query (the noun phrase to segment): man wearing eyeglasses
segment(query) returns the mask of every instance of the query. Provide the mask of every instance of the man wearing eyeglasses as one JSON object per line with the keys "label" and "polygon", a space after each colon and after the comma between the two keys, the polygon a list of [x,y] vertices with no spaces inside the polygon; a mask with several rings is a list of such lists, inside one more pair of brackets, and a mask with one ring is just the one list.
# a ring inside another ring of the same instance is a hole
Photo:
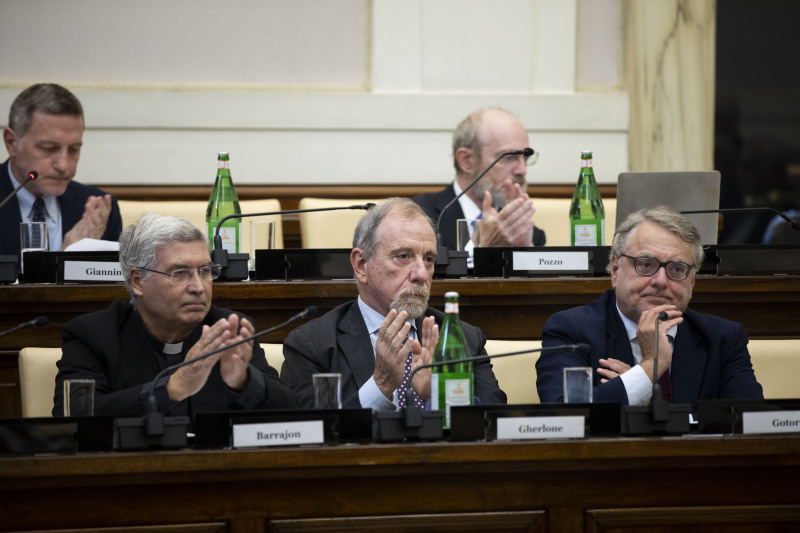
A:
{"label": "man wearing eyeglasses", "polygon": [[[527,159],[521,155],[504,157],[455,204],[446,211],[437,230],[442,235],[443,245],[452,250],[456,249],[456,220],[481,218],[481,246],[543,246],[546,240],[544,231],[534,225],[533,217],[535,210],[532,199],[527,195]],[[441,191],[418,195],[413,199],[433,221],[437,221],[445,206],[470,185],[497,157],[506,152],[520,150],[529,147],[528,133],[518,119],[506,111],[495,109],[482,109],[471,114],[459,124],[453,134],[453,159],[456,172],[455,182]],[[473,246],[467,245],[471,255]]]}
{"label": "man wearing eyeglasses", "polygon": [[[734,398],[763,399],[762,389],[755,376],[747,347],[747,336],[742,325],[716,316],[700,313],[689,308],[697,268],[703,263],[704,255],[699,231],[689,219],[669,207],[661,206],[632,213],[618,228],[613,240],[608,268],[613,288],[588,305],[556,313],[548,319],[543,330],[543,347],[587,342],[591,347],[591,355],[554,351],[544,351],[536,363],[538,392],[542,402],[563,402],[563,369],[567,367],[593,367],[594,401],[646,406],[652,395],[655,339],[658,335],[658,375],[665,398],[674,403],[689,403],[695,411],[697,399]],[[656,328],[655,319],[662,311],[668,315]]]}
{"label": "man wearing eyeglasses", "polygon": [[[247,317],[212,305],[212,283],[220,274],[221,267],[212,263],[205,234],[181,217],[146,214],[122,231],[120,238],[120,263],[131,300],[114,302],[105,310],[81,316],[68,322],[63,329],[63,353],[56,381],[53,415],[63,416],[63,380],[72,378],[95,379],[95,415],[138,416],[145,413],[151,384],[157,373],[169,366],[198,357],[254,334],[254,324]],[[277,371],[268,365],[263,351],[257,343],[250,341],[178,370],[155,383],[154,391],[161,412],[171,416],[213,411],[296,407],[292,391],[279,379]]]}

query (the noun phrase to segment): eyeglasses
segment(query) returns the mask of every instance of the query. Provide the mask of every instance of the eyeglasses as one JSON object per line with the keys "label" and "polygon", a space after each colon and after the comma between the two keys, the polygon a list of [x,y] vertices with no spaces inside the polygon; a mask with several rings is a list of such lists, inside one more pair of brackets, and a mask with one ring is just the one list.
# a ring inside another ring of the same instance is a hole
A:
{"label": "eyeglasses", "polygon": [[695,267],[682,261],[659,262],[654,257],[644,256],[634,257],[629,255],[621,254],[621,256],[631,259],[634,263],[635,270],[639,275],[651,277],[655,275],[662,266],[668,278],[675,281],[681,281],[686,279]]}
{"label": "eyeglasses", "polygon": [[177,269],[170,272],[163,272],[142,267],[136,267],[138,269],[161,274],[169,277],[171,283],[178,284],[188,284],[192,279],[195,271],[201,280],[208,281],[217,279],[220,275],[222,269],[221,265],[213,264],[202,266],[196,269]]}
{"label": "eyeglasses", "polygon": [[529,157],[525,157],[523,154],[511,155],[510,154],[503,157],[497,164],[505,166],[510,166],[515,164],[522,158],[526,166],[532,166],[538,160],[538,156],[539,152],[537,151]]}

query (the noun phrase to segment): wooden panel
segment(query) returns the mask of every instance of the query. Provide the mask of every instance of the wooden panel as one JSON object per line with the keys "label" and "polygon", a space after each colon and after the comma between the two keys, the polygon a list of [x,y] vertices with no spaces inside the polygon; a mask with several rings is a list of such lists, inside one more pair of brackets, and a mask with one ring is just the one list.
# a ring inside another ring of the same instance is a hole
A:
{"label": "wooden panel", "polygon": [[[277,533],[315,533],[319,532],[336,533],[365,532],[370,533],[377,531],[388,533],[447,532],[482,532],[490,531],[498,533],[509,532],[544,533],[546,530],[545,511],[531,511],[529,512],[437,514],[353,517],[278,520],[270,521],[270,531]],[[441,498],[449,498],[444,493]]]}
{"label": "wooden panel", "polygon": [[587,511],[587,533],[663,533],[678,531],[689,533],[725,532],[732,533],[771,532],[777,533],[800,532],[800,505],[759,505],[734,507],[724,506],[690,507],[611,509],[601,510],[593,509]]}

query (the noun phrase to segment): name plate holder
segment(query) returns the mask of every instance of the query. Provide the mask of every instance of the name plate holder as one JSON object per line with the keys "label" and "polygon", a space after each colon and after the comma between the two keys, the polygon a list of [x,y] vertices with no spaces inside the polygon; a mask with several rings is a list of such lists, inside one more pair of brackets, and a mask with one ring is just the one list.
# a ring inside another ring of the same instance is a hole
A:
{"label": "name plate holder", "polygon": [[193,447],[200,449],[223,449],[237,447],[265,447],[313,444],[335,445],[349,443],[372,443],[372,413],[370,409],[323,410],[245,411],[206,413],[195,414],[195,434]]}
{"label": "name plate holder", "polygon": [[482,247],[474,249],[474,277],[542,277],[575,276],[588,277],[608,275],[605,269],[608,261],[609,247],[582,246],[576,247],[509,247],[487,248]]}
{"label": "name plate holder", "polygon": [[303,279],[353,279],[354,275],[350,261],[350,249],[287,249],[255,250],[255,257],[256,269],[250,275],[250,280],[280,280]]}
{"label": "name plate holder", "polygon": [[[485,406],[471,406],[451,407],[451,420],[450,441],[486,441],[520,439],[579,438],[578,433],[583,437],[616,436],[621,435],[621,411],[619,403],[593,403],[589,404],[532,404]],[[576,419],[582,419],[582,428],[576,428]],[[520,430],[521,425],[528,427]]]}
{"label": "name plate holder", "polygon": [[45,252],[41,251],[24,252],[25,273],[20,278],[20,283],[55,283],[59,284],[72,283],[115,283],[124,281],[119,263],[118,252],[114,251]]}
{"label": "name plate holder", "polygon": [[[763,400],[709,399],[699,399],[698,404],[698,429],[699,433],[724,434],[788,433],[800,433],[800,425],[794,425],[794,421],[800,420],[800,399],[767,399]],[[772,426],[774,420],[776,425]]]}

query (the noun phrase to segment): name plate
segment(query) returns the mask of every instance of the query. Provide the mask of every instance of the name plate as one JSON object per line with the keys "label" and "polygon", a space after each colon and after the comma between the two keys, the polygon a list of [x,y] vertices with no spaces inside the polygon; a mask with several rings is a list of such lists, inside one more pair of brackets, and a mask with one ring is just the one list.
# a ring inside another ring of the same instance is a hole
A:
{"label": "name plate", "polygon": [[506,417],[497,419],[497,440],[526,440],[576,438],[585,438],[585,416],[554,416],[552,417]]}
{"label": "name plate", "polygon": [[590,253],[586,251],[519,251],[512,254],[512,266],[515,271],[519,270],[532,271],[559,271],[582,272],[591,272],[590,263]]}
{"label": "name plate", "polygon": [[233,448],[284,446],[307,444],[324,444],[324,425],[322,420],[312,420],[310,421],[263,423],[241,424],[234,424],[232,430]]}
{"label": "name plate", "polygon": [[63,281],[100,282],[123,282],[124,278],[122,272],[119,262],[85,261],[72,261],[66,260],[63,264],[64,271],[63,276]]}
{"label": "name plate", "polygon": [[800,431],[800,411],[763,411],[761,412],[742,412],[742,419],[743,424],[742,429],[743,434],[795,433]]}

